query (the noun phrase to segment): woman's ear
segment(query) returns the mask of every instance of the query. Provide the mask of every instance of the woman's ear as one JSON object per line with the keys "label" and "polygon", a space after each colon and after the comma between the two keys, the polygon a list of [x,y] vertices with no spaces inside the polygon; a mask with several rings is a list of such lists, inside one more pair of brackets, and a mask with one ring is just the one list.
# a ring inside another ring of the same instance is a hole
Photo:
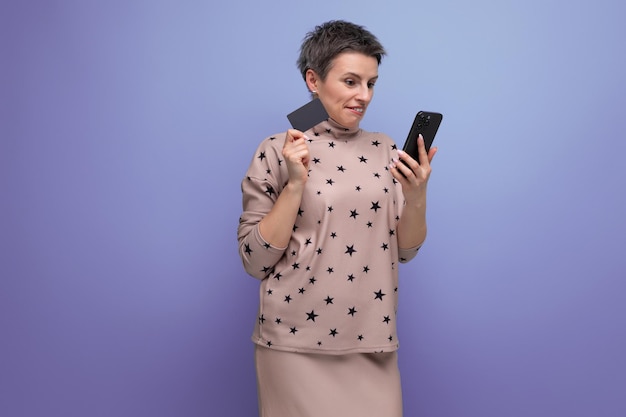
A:
{"label": "woman's ear", "polygon": [[318,89],[319,78],[315,71],[311,69],[308,69],[305,74],[305,82],[306,80],[307,87],[311,93],[317,93]]}

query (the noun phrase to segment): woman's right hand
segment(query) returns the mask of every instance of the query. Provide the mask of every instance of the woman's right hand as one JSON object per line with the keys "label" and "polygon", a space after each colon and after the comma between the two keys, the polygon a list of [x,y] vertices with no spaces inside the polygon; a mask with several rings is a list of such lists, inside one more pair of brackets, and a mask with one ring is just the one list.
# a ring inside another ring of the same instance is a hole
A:
{"label": "woman's right hand", "polygon": [[307,142],[309,139],[301,131],[293,129],[289,129],[286,133],[285,141],[283,146],[282,153],[287,165],[289,177],[289,182],[295,185],[304,185],[308,178],[308,173],[310,157]]}

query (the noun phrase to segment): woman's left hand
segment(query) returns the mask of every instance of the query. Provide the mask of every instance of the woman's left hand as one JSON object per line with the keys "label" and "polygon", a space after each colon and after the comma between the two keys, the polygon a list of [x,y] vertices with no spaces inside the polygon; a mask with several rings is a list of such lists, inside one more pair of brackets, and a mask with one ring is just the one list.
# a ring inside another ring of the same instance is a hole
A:
{"label": "woman's left hand", "polygon": [[423,138],[421,133],[418,138],[418,153],[419,163],[404,151],[398,149],[399,160],[394,159],[390,166],[390,170],[394,178],[401,184],[404,197],[407,204],[410,205],[416,204],[421,205],[426,196],[426,188],[431,172],[431,163],[437,151],[436,147],[430,149],[428,153],[426,152]]}

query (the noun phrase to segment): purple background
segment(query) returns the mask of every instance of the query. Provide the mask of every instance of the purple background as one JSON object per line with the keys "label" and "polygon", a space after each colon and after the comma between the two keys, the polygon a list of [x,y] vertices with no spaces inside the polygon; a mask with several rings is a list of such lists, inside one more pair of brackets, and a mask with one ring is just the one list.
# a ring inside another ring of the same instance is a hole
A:
{"label": "purple background", "polygon": [[256,416],[256,393],[250,336],[255,317],[258,282],[244,273],[237,254],[236,230],[240,207],[240,182],[259,140],[288,128],[285,115],[309,99],[294,63],[301,38],[317,23],[339,17],[367,25],[390,52],[381,67],[376,96],[362,125],[403,141],[417,109],[444,112],[429,193],[429,240],[418,258],[401,269],[400,352],[407,416],[452,417],[625,416],[626,412],[626,178],[623,161],[626,152],[625,7],[620,0],[558,2],[554,0],[394,3],[343,1],[294,2],[124,1],[4,1],[0,7],[0,137],[0,278],[0,415],[9,417]]}

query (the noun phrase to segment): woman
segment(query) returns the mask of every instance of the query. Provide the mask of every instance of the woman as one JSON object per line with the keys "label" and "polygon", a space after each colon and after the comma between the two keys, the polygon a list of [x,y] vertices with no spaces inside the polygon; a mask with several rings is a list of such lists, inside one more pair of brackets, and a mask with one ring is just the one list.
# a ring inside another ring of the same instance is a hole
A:
{"label": "woman", "polygon": [[246,272],[261,280],[259,312],[253,335],[257,373],[260,413],[262,417],[402,416],[402,401],[397,356],[396,316],[398,293],[398,263],[412,260],[426,237],[426,189],[436,148],[426,153],[422,138],[418,139],[420,163],[398,149],[392,139],[381,133],[366,132],[358,127],[372,99],[380,62],[386,52],[377,38],[363,27],[344,21],[330,21],[317,27],[304,38],[297,64],[312,95],[319,98],[329,115],[328,119],[305,132],[292,129],[264,140],[258,148],[242,183],[243,209],[238,230],[239,250]]}

